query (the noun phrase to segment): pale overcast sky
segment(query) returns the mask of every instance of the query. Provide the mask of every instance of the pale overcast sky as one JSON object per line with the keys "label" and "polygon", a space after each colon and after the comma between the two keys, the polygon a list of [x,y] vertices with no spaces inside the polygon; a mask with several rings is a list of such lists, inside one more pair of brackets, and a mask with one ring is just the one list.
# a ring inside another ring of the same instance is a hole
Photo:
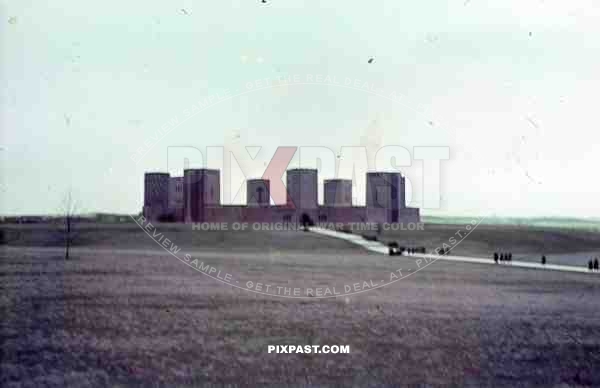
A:
{"label": "pale overcast sky", "polygon": [[[423,214],[530,216],[600,216],[600,138],[598,108],[600,85],[600,7],[595,0],[565,0],[341,1],[252,0],[222,1],[63,1],[3,0],[1,4],[0,45],[0,190],[0,214],[55,213],[65,192],[71,187],[83,211],[138,212],[142,208],[144,170],[167,170],[167,147],[262,146],[252,174],[261,175],[260,164],[268,162],[277,146],[326,146],[337,154],[341,146],[403,146],[412,153],[415,146],[445,146],[450,148],[450,159],[441,163],[441,209],[424,209]],[[207,96],[229,93],[230,98],[199,113],[172,130],[136,164],[131,157],[142,144],[168,122]],[[320,82],[289,85],[248,92],[248,81],[292,76],[328,76],[342,85]],[[412,166],[403,170],[410,179],[418,182],[423,172],[421,162],[414,160]],[[369,87],[344,88],[346,79]],[[364,202],[364,192],[356,192],[357,203]],[[419,206],[417,189],[413,205]],[[325,170],[319,178],[332,177]]]}

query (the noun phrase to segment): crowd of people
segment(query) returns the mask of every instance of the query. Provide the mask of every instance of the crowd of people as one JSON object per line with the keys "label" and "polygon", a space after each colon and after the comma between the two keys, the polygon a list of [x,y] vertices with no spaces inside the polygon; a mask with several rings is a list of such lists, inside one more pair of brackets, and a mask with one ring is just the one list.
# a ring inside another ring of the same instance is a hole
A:
{"label": "crowd of people", "polygon": [[[390,255],[400,255],[404,254],[411,255],[418,253],[425,254],[426,251],[425,247],[416,247],[416,248],[400,246],[395,242],[390,242],[388,245]],[[493,257],[495,263],[511,263],[513,256],[512,252],[494,252]],[[598,257],[588,260],[588,269],[591,271],[600,271],[600,265]],[[447,255],[450,251],[442,248],[438,250],[438,255]],[[542,254],[541,259],[541,264],[545,265],[547,261],[546,256]]]}
{"label": "crowd of people", "polygon": [[389,244],[388,242],[389,254],[392,255],[402,255],[405,253],[408,255],[412,255],[416,253],[425,254],[426,252],[426,248],[424,247],[408,247],[400,246],[395,242],[390,242]]}
{"label": "crowd of people", "polygon": [[494,259],[495,263],[502,262],[511,262],[512,260],[512,254],[511,252],[505,253],[501,253],[495,252],[494,255]]}
{"label": "crowd of people", "polygon": [[[495,263],[504,262],[512,262],[512,252],[505,253],[501,253],[495,252],[493,256]],[[600,265],[598,257],[596,257],[592,260],[591,258],[588,262],[588,269],[591,271],[600,271]],[[545,255],[541,255],[541,264],[544,265],[546,264],[547,260]]]}

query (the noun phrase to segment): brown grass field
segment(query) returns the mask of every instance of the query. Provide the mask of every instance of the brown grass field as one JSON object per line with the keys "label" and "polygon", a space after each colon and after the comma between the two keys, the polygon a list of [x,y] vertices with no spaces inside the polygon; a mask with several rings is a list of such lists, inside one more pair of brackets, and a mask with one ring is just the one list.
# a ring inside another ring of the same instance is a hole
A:
{"label": "brown grass field", "polygon": [[[538,386],[551,387],[600,386],[600,274],[579,274],[438,261],[392,284],[363,293],[326,299],[311,298],[293,299],[257,294],[221,284],[183,264],[152,241],[137,225],[87,225],[78,227],[77,243],[70,261],[62,259],[61,234],[48,225],[0,225],[2,244],[0,248],[0,342],[0,387],[167,386],[336,386],[446,386],[495,387]],[[381,279],[395,269],[414,267],[414,259],[373,255],[342,241],[296,231],[265,232],[192,232],[189,226],[161,225],[159,229],[186,252],[206,263],[227,270],[240,285],[250,281],[300,288],[350,284],[369,279]],[[535,258],[541,253],[567,261],[600,252],[600,235],[594,232],[481,226],[455,248],[458,255],[488,256],[496,249],[512,250],[516,255]],[[454,234],[458,226],[425,225],[425,231],[385,233],[383,237],[433,249]],[[267,345],[350,345],[350,354],[268,354]]]}

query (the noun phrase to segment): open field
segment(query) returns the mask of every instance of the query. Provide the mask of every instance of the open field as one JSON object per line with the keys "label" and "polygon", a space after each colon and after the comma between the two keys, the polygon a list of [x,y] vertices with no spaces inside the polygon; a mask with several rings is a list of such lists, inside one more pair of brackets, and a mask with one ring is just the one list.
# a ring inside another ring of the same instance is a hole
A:
{"label": "open field", "polygon": [[[315,235],[305,236],[301,239],[297,238],[297,233],[290,233],[286,231],[271,231],[267,233],[252,230],[240,231],[206,231],[192,230],[192,224],[157,224],[159,230],[167,236],[179,246],[194,249],[220,249],[250,251],[303,250],[315,248],[329,250],[349,249],[356,250],[352,245]],[[79,246],[135,248],[154,248],[157,246],[138,225],[133,223],[111,224],[82,223],[75,225],[75,236],[74,245]],[[64,246],[64,236],[59,225],[41,224],[0,224],[0,241],[7,245],[20,246],[40,246],[53,247]]]}
{"label": "open field", "polygon": [[[480,225],[471,231],[466,230],[466,225],[424,224],[424,230],[384,230],[380,238],[383,241],[397,241],[400,245],[411,246],[425,246],[429,251],[448,243],[453,236],[457,240],[469,233],[468,237],[452,248],[452,252],[457,255],[481,257],[490,257],[495,252],[513,252],[513,259],[538,261],[542,254],[546,255],[550,264],[554,258],[557,264],[585,265],[590,257],[596,255],[600,256],[600,232],[590,230],[549,228],[503,225]],[[356,252],[361,250],[348,243],[310,234],[298,239],[298,234],[288,231],[270,231],[265,234],[261,231],[247,230],[243,232],[225,231],[193,231],[191,225],[175,224],[159,224],[158,229],[170,237],[178,246],[193,249],[218,249],[241,251],[304,251],[313,249],[339,251],[351,250]],[[123,224],[105,224],[83,223],[76,226],[75,246],[135,248],[153,248],[157,245],[152,242],[140,227],[133,223]],[[0,224],[0,242],[11,246],[62,246],[64,238],[58,226],[45,224]],[[365,232],[361,234],[374,234],[371,232]]]}
{"label": "open field", "polygon": [[[6,245],[0,247],[1,329],[0,386],[200,386],[204,385],[387,386],[409,385],[442,386],[600,386],[600,344],[598,312],[600,285],[599,276],[447,262],[438,262],[393,284],[364,293],[327,299],[291,299],[255,294],[218,283],[188,267],[164,251],[135,225],[91,226],[73,252],[73,260],[63,261],[59,238],[52,240],[42,226],[2,226]],[[171,239],[204,263],[224,268],[243,284],[247,280],[301,287],[338,285],[379,278],[391,271],[413,265],[411,258],[373,255],[345,242],[301,232],[193,232],[181,226],[169,226]],[[267,345],[350,345],[350,354],[267,354]],[[567,254],[569,246],[594,250],[596,237],[566,233],[559,237],[554,253]],[[522,241],[523,249],[538,249],[537,234],[505,233],[500,241]],[[478,236],[481,248],[490,234]]]}

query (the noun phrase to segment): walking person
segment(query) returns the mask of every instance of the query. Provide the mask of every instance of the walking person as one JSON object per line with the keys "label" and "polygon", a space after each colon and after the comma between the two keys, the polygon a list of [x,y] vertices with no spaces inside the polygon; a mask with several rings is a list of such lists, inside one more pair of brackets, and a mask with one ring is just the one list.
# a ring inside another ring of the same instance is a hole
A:
{"label": "walking person", "polygon": [[593,266],[594,270],[597,271],[599,270],[599,262],[597,256],[594,261]]}
{"label": "walking person", "polygon": [[494,261],[497,265],[498,263],[498,261],[499,257],[497,252],[494,252],[493,258],[494,256]]}
{"label": "walking person", "polygon": [[593,271],[593,262],[591,258],[588,262],[588,269],[589,271]]}
{"label": "walking person", "polygon": [[541,259],[541,264],[544,265],[546,264],[546,257],[544,254]]}

